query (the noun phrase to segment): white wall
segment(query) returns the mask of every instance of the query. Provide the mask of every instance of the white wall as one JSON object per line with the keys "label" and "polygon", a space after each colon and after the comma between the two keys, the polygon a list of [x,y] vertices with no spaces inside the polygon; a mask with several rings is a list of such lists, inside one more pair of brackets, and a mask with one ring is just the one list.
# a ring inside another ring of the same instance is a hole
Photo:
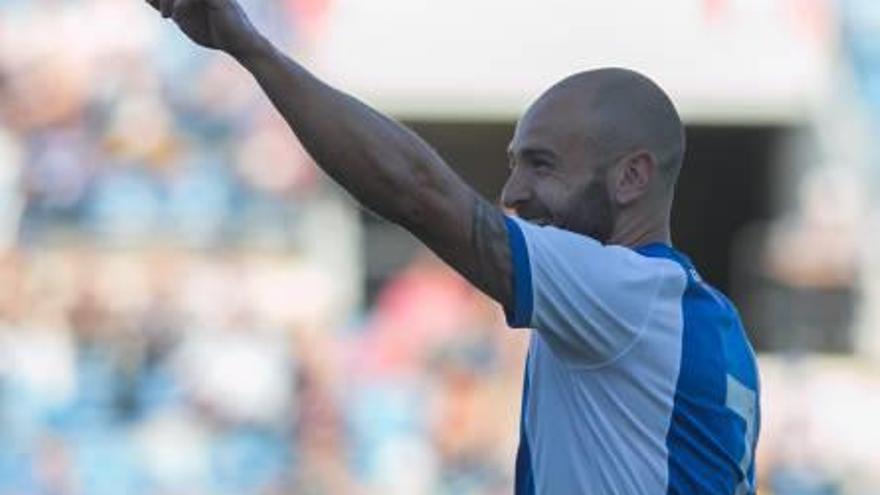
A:
{"label": "white wall", "polygon": [[417,118],[514,117],[547,86],[571,72],[606,65],[624,66],[643,71],[668,89],[688,120],[706,122],[787,122],[800,121],[826,85],[833,34],[825,0],[541,0],[338,0],[331,9],[323,35],[314,44],[310,57],[319,74],[388,111]]}

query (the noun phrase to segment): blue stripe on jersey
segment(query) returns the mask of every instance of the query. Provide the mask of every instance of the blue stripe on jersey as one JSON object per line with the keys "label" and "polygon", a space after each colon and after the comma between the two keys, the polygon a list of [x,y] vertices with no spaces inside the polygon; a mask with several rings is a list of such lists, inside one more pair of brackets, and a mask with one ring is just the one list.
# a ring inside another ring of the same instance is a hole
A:
{"label": "blue stripe on jersey", "polygon": [[512,283],[514,299],[512,308],[505,307],[505,314],[508,326],[515,328],[523,328],[528,327],[531,321],[533,306],[533,299],[531,273],[527,247],[524,235],[521,229],[514,220],[505,216],[505,221],[508,232],[508,240],[513,264]]}
{"label": "blue stripe on jersey", "polygon": [[758,411],[757,407],[758,385],[755,358],[733,305],[719,293],[701,281],[691,262],[682,254],[663,244],[652,244],[636,250],[643,255],[668,258],[679,263],[687,273],[688,283],[682,302],[683,321],[682,354],[670,426],[667,436],[668,460],[668,494],[730,494],[742,495],[754,493],[754,462],[752,455],[757,436]]}
{"label": "blue stripe on jersey", "polygon": [[[533,303],[531,272],[527,247],[524,235],[520,227],[510,218],[505,216],[513,268],[512,273],[512,285],[514,293],[513,309],[505,307],[505,314],[508,326],[515,328],[527,327],[530,323],[532,317]],[[515,495],[534,495],[535,489],[530,448],[526,431],[526,418],[529,396],[529,359],[527,358],[524,371],[520,424],[520,441],[516,458]]]}
{"label": "blue stripe on jersey", "polygon": [[529,383],[528,375],[529,371],[529,359],[527,358],[524,372],[523,389],[521,407],[520,430],[520,441],[516,458],[515,491],[515,495],[535,495],[535,490],[534,477],[532,468],[531,457],[531,452],[525,427],[525,418],[528,405]]}

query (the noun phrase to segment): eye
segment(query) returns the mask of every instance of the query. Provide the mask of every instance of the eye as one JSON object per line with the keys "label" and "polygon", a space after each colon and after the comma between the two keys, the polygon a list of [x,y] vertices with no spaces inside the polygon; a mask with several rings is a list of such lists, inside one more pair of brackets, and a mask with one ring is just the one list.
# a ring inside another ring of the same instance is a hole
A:
{"label": "eye", "polygon": [[549,172],[553,167],[553,163],[547,160],[541,159],[535,159],[530,164],[535,171],[543,173]]}

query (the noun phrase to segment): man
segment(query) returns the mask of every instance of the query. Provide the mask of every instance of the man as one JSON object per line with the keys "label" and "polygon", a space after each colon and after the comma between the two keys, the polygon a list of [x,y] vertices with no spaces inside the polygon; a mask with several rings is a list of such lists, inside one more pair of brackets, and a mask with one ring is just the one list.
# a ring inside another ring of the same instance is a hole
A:
{"label": "man", "polygon": [[280,52],[255,30],[235,0],[146,0],[199,45],[228,52],[252,74],[318,164],[365,206],[410,231],[462,275],[504,307],[511,327],[533,327],[523,395],[520,448],[516,460],[517,494],[653,494],[754,494],[754,453],[759,425],[758,380],[755,358],[732,303],[703,282],[688,259],[670,246],[669,218],[675,183],[684,152],[684,130],[672,104],[660,88],[642,75],[622,69],[603,69],[573,75],[547,90],[519,121],[509,150],[511,174],[502,194],[503,204],[518,215],[511,218],[470,189],[423,140],[401,125],[322,82]]}

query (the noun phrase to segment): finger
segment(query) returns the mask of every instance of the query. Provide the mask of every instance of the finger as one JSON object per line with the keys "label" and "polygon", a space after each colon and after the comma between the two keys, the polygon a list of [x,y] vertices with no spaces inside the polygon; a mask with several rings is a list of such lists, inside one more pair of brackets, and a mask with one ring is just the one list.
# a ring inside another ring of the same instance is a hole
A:
{"label": "finger", "polygon": [[161,13],[163,18],[169,18],[172,14],[174,6],[175,0],[160,0],[161,9]]}

